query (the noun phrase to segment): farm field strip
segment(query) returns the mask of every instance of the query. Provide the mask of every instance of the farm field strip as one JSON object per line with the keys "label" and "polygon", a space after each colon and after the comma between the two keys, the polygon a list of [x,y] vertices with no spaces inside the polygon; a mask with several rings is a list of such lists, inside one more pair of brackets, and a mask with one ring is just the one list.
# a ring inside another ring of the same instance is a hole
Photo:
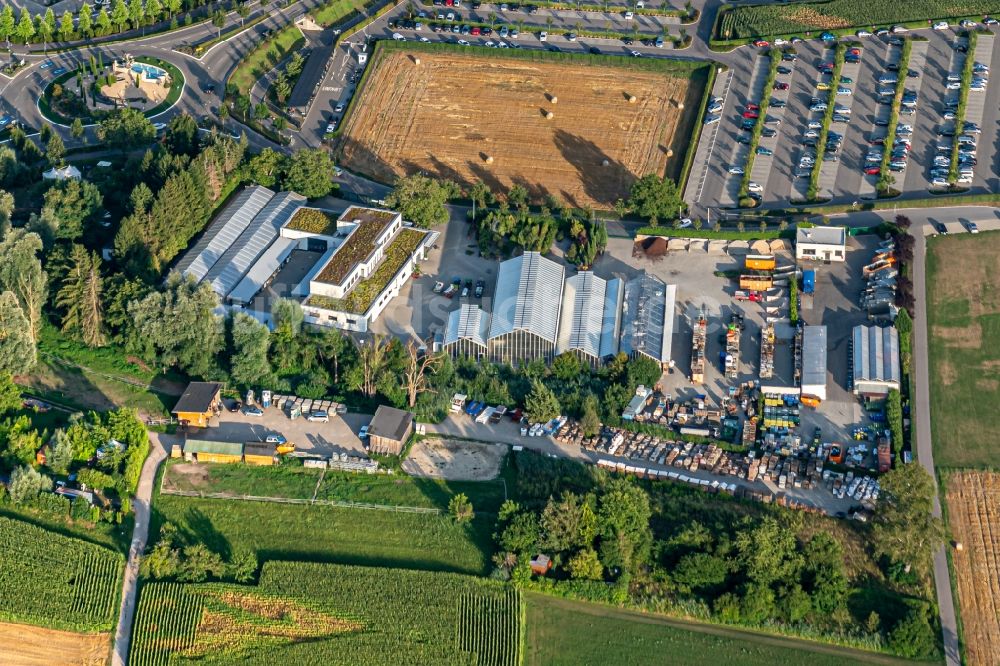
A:
{"label": "farm field strip", "polygon": [[951,532],[955,540],[962,544],[962,550],[952,550],[952,560],[957,583],[966,659],[971,665],[1000,663],[1000,473],[963,471],[949,474],[946,483],[946,499]]}
{"label": "farm field strip", "polygon": [[485,666],[515,666],[521,662],[521,593],[502,582],[447,573],[276,561],[264,563],[258,585],[149,583],[141,591],[130,661],[137,666],[203,662],[206,656],[246,664],[315,663],[352,665],[389,663],[438,664],[476,663]]}
{"label": "farm field strip", "polygon": [[340,142],[341,161],[347,168],[389,183],[401,174],[422,171],[469,185],[480,179],[497,192],[518,183],[525,185],[536,201],[551,193],[576,207],[610,208],[618,198],[627,198],[633,180],[648,173],[674,173],[683,162],[689,139],[687,130],[700,103],[703,74],[687,65],[659,64],[664,70],[622,66],[629,61],[607,65],[566,58],[548,60],[542,55],[478,54],[476,49],[429,49],[378,46],[355,107],[346,120]]}
{"label": "farm field strip", "polygon": [[103,631],[113,628],[116,614],[116,601],[124,564],[122,556],[116,552],[82,541],[62,536],[23,522],[0,517],[0,590],[16,591],[0,608],[0,619],[74,631]]}

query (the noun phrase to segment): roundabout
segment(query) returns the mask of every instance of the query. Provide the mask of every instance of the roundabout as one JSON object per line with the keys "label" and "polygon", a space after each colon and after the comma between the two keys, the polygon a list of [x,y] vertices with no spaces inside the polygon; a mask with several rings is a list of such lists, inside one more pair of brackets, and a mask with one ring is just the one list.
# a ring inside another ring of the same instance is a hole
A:
{"label": "roundabout", "polygon": [[155,116],[168,110],[177,103],[183,92],[185,80],[180,70],[169,62],[157,58],[142,56],[134,57],[126,53],[122,57],[106,63],[102,57],[81,63],[75,68],[60,73],[45,87],[38,103],[39,112],[48,122],[67,127],[78,120],[86,125],[95,124],[117,109],[130,108],[140,111],[147,117]]}

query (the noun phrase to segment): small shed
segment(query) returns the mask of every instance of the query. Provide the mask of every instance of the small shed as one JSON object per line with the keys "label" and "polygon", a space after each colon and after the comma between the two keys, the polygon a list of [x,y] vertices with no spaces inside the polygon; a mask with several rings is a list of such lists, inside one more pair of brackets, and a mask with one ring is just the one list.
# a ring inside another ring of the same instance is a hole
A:
{"label": "small shed", "polygon": [[204,440],[187,440],[184,446],[185,459],[191,461],[217,463],[237,463],[242,462],[244,445],[240,443],[223,442]]}
{"label": "small shed", "polygon": [[181,425],[186,425],[204,428],[208,426],[211,418],[219,414],[222,408],[221,395],[222,384],[214,382],[190,382],[171,413],[177,418]]}
{"label": "small shed", "polygon": [[399,455],[414,429],[415,415],[409,412],[380,404],[369,426],[368,434],[369,438],[369,451],[376,453],[390,455]]}
{"label": "small shed", "polygon": [[270,466],[275,464],[277,448],[275,444],[264,442],[250,442],[245,444],[244,449],[244,462],[248,464],[263,466]]}
{"label": "small shed", "polygon": [[550,557],[544,554],[539,554],[531,558],[530,563],[530,567],[533,574],[544,575],[551,569],[552,563]]}

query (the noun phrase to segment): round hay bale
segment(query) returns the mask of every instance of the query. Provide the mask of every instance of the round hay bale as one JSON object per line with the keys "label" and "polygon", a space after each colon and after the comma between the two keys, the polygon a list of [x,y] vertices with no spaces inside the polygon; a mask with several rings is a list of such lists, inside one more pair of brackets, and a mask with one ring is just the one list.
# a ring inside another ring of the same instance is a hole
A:
{"label": "round hay bale", "polygon": [[683,110],[685,107],[684,103],[681,101],[679,102],[677,102],[677,107],[679,110]]}
{"label": "round hay bale", "polygon": [[558,97],[554,95],[550,94],[548,96],[549,101],[553,104],[557,104],[558,102]]}
{"label": "round hay bale", "polygon": [[421,61],[419,57],[414,57],[413,60],[415,65],[420,65],[421,63]]}
{"label": "round hay bale", "polygon": [[964,546],[962,542],[956,541],[955,544],[955,550],[960,552],[964,550]]}
{"label": "round hay bale", "polygon": [[606,167],[610,166],[610,162],[608,159],[604,159],[602,162],[602,166]]}
{"label": "round hay bale", "polygon": [[490,164],[491,164],[495,161],[494,160],[493,156],[486,156],[485,161],[485,163]]}
{"label": "round hay bale", "polygon": [[629,95],[628,98],[628,102],[633,104],[637,102],[637,100],[636,96],[632,95]]}
{"label": "round hay bale", "polygon": [[668,149],[666,152],[666,154],[668,157],[672,157],[674,155],[674,151],[672,149]]}
{"label": "round hay bale", "polygon": [[554,113],[550,111],[547,111],[545,115],[546,119],[548,119],[550,120],[554,118]]}

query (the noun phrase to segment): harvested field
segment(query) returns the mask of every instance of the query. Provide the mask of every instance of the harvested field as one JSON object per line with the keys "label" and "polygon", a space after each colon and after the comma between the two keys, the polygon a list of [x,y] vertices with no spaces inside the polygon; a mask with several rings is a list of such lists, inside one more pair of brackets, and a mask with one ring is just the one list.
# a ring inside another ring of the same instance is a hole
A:
{"label": "harvested field", "polygon": [[[1000,335],[1000,232],[987,232],[975,235],[940,236],[928,239],[927,270],[930,388],[933,444],[936,464],[945,467],[979,467],[1000,465],[1000,413],[995,409],[1000,383],[1000,354],[995,343]],[[957,273],[952,269],[956,266],[963,268]]]}
{"label": "harvested field", "polygon": [[618,198],[626,198],[635,178],[651,173],[676,177],[680,173],[708,72],[685,63],[662,61],[637,62],[615,57],[572,57],[544,52],[516,52],[509,55],[486,49],[379,45],[362,90],[347,119],[340,145],[341,161],[348,168],[388,183],[403,175],[423,171],[468,186],[480,179],[498,193],[517,183],[527,187],[535,201],[554,194],[572,206],[610,208]]}
{"label": "harvested field", "polygon": [[0,644],[3,656],[2,663],[6,666],[48,666],[52,664],[63,664],[69,666],[100,666],[107,662],[110,649],[110,633],[86,634],[54,630],[20,624],[0,623]]}
{"label": "harvested field", "polygon": [[947,479],[947,501],[949,526],[954,540],[962,544],[962,550],[954,549],[952,555],[963,627],[966,663],[971,665],[1000,663],[1000,533],[994,527],[1000,523],[1000,473],[964,471],[950,474]]}

